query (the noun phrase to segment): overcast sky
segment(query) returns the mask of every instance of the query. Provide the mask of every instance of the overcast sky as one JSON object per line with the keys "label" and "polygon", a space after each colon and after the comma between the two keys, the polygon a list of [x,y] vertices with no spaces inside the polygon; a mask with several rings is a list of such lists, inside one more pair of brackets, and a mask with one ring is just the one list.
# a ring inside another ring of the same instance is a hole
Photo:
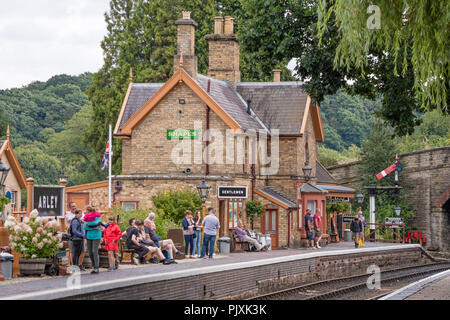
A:
{"label": "overcast sky", "polygon": [[24,86],[35,80],[45,81],[53,75],[65,73],[72,75],[77,75],[86,71],[95,72],[102,66],[103,60],[100,43],[106,33],[106,24],[104,20],[104,13],[109,9],[109,0],[0,0],[0,89]]}

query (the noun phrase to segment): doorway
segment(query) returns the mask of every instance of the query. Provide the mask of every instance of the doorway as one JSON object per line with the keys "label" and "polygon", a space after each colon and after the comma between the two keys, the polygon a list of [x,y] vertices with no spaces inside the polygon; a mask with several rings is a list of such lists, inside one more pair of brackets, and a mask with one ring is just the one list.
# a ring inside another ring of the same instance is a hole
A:
{"label": "doorway", "polygon": [[278,247],[278,209],[266,209],[265,213],[261,216],[261,232],[264,234],[270,234],[271,238],[272,249],[277,249]]}
{"label": "doorway", "polygon": [[67,196],[67,207],[71,202],[75,202],[76,205],[79,210],[80,208],[83,212],[85,211],[85,207],[89,204],[89,193],[68,193]]}

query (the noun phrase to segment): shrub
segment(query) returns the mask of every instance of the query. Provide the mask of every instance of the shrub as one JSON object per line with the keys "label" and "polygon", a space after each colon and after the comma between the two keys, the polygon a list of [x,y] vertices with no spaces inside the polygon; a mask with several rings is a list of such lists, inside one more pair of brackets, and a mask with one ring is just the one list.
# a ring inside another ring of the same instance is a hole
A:
{"label": "shrub", "polygon": [[252,201],[247,201],[245,208],[247,216],[248,217],[250,218],[252,224],[253,224],[255,217],[260,217],[262,213],[266,212],[265,211],[265,206],[260,203],[262,202],[255,200],[250,200]]}
{"label": "shrub", "polygon": [[26,217],[23,222],[19,223],[13,216],[8,216],[5,226],[10,234],[9,240],[12,249],[24,255],[24,259],[37,258],[50,258],[56,255],[59,250],[63,245],[61,241],[61,235],[56,232],[58,226],[58,222],[50,218],[38,217],[38,213],[36,209],[30,213],[30,217]]}
{"label": "shrub", "polygon": [[185,217],[185,211],[188,210],[194,212],[197,210],[201,210],[202,203],[199,195],[196,190],[185,188],[187,189],[159,192],[152,197],[152,201],[156,209],[157,216],[170,220],[174,222],[178,225],[181,224],[182,219]]}

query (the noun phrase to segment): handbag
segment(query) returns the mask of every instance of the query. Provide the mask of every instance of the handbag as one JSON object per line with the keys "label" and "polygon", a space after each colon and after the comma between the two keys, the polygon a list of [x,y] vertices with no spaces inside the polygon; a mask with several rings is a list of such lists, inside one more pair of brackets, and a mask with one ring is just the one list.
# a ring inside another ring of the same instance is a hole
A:
{"label": "handbag", "polygon": [[363,242],[362,238],[359,238],[358,246],[361,247],[363,247]]}
{"label": "handbag", "polygon": [[194,240],[197,236],[195,232],[193,234],[193,238]]}

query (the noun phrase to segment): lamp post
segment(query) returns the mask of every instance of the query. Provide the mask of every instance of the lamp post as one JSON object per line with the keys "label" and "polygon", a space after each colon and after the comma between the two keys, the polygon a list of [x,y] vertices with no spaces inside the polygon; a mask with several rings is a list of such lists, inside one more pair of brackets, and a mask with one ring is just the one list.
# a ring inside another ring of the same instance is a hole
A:
{"label": "lamp post", "polygon": [[397,205],[395,209],[394,210],[397,216],[400,216],[401,212],[401,207]]}
{"label": "lamp post", "polygon": [[356,195],[357,201],[359,204],[362,204],[364,199],[364,195],[361,193],[360,193]]}
{"label": "lamp post", "polygon": [[209,192],[211,188],[210,186],[205,183],[205,179],[203,177],[202,182],[197,188],[198,192],[202,202],[202,221],[205,217],[206,209],[206,203],[205,205],[206,200],[208,197]]}
{"label": "lamp post", "polygon": [[302,177],[306,180],[304,181],[309,181],[311,177],[312,167],[308,164],[307,164],[302,168],[303,174],[304,172],[304,177]]}

